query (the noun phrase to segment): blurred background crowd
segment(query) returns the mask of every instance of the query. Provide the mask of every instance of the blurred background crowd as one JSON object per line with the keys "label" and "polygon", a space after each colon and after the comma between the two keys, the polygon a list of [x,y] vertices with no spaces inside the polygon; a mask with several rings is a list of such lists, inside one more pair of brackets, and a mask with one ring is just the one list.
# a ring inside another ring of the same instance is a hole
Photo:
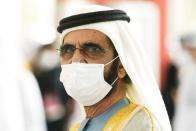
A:
{"label": "blurred background crowd", "polygon": [[159,85],[162,93],[171,123],[174,131],[196,131],[196,125],[193,120],[196,116],[196,36],[196,0],[5,0],[0,0],[0,93],[0,131],[67,131],[71,124],[75,121],[79,121],[85,116],[78,111],[81,107],[67,95],[62,84],[59,80],[60,70],[59,55],[56,49],[60,47],[59,39],[59,35],[56,30],[59,20],[63,17],[68,16],[71,12],[79,7],[91,4],[95,4],[106,5],[115,8],[125,10],[131,18],[130,24],[133,34],[137,41],[141,42],[145,48],[153,68],[154,74]]}

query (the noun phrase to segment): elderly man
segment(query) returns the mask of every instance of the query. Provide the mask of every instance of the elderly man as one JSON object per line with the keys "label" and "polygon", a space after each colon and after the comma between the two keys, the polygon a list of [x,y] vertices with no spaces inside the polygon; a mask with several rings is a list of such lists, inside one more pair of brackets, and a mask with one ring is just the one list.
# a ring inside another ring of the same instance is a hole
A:
{"label": "elderly man", "polygon": [[60,34],[61,32],[61,45],[60,50],[62,73],[61,71],[60,79],[64,85],[66,92],[78,102],[83,105],[86,113],[86,119],[80,123],[75,125],[71,130],[80,131],[121,131],[119,130],[128,131],[170,131],[171,129],[165,108],[159,91],[142,49],[140,45],[134,41],[129,30],[128,24],[130,19],[124,11],[118,10],[114,10],[110,8],[96,5],[91,5],[77,11],[72,15],[61,20],[57,29]]}

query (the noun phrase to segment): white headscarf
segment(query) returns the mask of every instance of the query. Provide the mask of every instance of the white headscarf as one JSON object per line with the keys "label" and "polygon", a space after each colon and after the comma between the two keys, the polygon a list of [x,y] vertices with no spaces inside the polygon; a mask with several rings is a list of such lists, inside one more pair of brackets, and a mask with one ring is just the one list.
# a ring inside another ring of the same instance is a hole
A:
{"label": "white headscarf", "polygon": [[[112,41],[119,55],[119,57],[125,69],[132,81],[133,85],[134,85],[132,89],[131,89],[135,98],[134,98],[136,103],[140,104],[148,108],[152,113],[157,120],[161,127],[163,131],[171,131],[170,123],[166,111],[159,89],[152,72],[149,62],[146,58],[146,56],[141,45],[134,40],[130,31],[129,27],[128,22],[119,20],[115,21],[101,22],[98,23],[88,24],[70,28],[63,31],[61,37],[61,42],[62,42],[65,35],[70,32],[75,30],[84,29],[92,29],[97,30],[103,33],[109,37]],[[96,5],[90,5],[79,10],[73,14],[71,15],[73,15],[92,12],[106,10],[111,10],[113,9],[107,7]]]}

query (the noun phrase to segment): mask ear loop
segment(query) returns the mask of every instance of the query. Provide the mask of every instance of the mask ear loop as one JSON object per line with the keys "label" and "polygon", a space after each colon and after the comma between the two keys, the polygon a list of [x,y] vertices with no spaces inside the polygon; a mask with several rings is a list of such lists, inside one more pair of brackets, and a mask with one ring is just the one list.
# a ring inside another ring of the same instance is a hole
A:
{"label": "mask ear loop", "polygon": [[112,82],[111,86],[115,85],[114,84],[118,79],[118,77]]}
{"label": "mask ear loop", "polygon": [[[104,65],[105,66],[109,65],[111,63],[117,59],[118,58],[120,57],[118,56],[117,55],[114,59]],[[118,77],[116,77],[116,79],[112,82],[111,86],[115,85],[114,84],[118,79]]]}
{"label": "mask ear loop", "polygon": [[116,60],[119,56],[116,56],[114,59],[104,65],[105,66],[109,65],[111,63]]}

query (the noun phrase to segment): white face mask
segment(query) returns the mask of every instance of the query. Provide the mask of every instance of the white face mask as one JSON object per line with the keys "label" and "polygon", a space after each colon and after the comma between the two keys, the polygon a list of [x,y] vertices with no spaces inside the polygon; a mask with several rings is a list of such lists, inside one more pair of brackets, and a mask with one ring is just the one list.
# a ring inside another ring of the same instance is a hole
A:
{"label": "white face mask", "polygon": [[[104,79],[104,64],[92,64],[78,63],[75,63],[71,64],[61,65],[62,70],[60,76],[60,80],[63,84],[67,93],[78,102],[83,105],[86,106],[90,106],[95,104],[104,98],[109,92],[112,88],[112,85],[116,82],[117,78],[114,81],[111,85],[107,83]],[[113,60],[106,64],[105,65],[105,66],[112,62],[119,57],[117,55],[117,57],[113,59]]]}

